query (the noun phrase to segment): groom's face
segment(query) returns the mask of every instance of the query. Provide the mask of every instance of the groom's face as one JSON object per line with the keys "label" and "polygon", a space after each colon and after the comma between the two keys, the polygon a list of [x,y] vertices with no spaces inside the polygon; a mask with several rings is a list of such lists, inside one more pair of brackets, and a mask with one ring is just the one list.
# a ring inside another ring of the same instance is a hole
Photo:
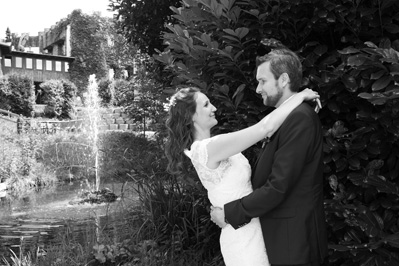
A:
{"label": "groom's face", "polygon": [[268,106],[277,107],[281,104],[281,100],[283,95],[283,89],[270,70],[270,62],[265,62],[258,66],[257,71],[256,79],[258,80],[258,85],[256,91],[259,94],[261,94],[263,101],[264,105]]}

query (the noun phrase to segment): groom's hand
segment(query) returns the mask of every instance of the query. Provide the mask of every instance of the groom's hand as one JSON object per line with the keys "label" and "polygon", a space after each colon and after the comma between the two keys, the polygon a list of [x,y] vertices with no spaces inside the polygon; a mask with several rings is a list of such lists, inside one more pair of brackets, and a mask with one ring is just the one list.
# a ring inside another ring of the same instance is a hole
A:
{"label": "groom's hand", "polygon": [[221,228],[224,228],[227,224],[225,221],[225,216],[224,211],[223,209],[219,207],[215,207],[211,206],[211,213],[210,211],[211,219],[212,221]]}

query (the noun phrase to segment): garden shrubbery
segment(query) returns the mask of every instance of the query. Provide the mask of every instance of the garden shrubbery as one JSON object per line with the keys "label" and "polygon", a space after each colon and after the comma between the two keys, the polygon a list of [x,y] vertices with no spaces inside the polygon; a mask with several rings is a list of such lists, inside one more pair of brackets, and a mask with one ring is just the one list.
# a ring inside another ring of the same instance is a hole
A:
{"label": "garden shrubbery", "polygon": [[21,195],[28,191],[55,184],[57,180],[53,173],[39,160],[41,148],[45,142],[46,134],[31,132],[23,135],[15,133],[15,129],[9,127],[16,125],[12,123],[8,128],[7,123],[3,123],[3,127],[0,133],[1,146],[0,151],[0,181],[5,182],[9,191],[15,195]]}
{"label": "garden shrubbery", "polygon": [[33,106],[35,103],[35,95],[33,83],[32,79],[29,77],[16,74],[11,74],[0,77],[0,108],[8,110],[14,113],[20,114],[24,116],[30,117],[33,110]]}
{"label": "garden shrubbery", "polygon": [[65,80],[48,80],[40,84],[40,86],[43,91],[43,95],[42,97],[43,103],[47,105],[45,110],[45,114],[47,117],[66,118],[71,118],[73,110],[73,102],[76,95],[77,89],[75,85],[69,81]]}

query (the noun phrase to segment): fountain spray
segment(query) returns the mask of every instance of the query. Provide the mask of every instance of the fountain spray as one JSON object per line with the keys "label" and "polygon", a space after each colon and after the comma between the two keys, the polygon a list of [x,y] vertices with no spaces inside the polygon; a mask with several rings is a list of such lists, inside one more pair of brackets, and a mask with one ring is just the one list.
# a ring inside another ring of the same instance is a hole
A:
{"label": "fountain spray", "polygon": [[95,173],[96,191],[99,191],[100,183],[100,177],[98,171],[99,158],[98,139],[98,124],[99,120],[100,100],[98,92],[98,85],[96,81],[95,74],[89,75],[89,83],[87,91],[84,95],[85,99],[85,104],[87,109],[89,120],[89,126],[91,134],[90,135],[92,139],[93,143],[93,150],[95,157]]}

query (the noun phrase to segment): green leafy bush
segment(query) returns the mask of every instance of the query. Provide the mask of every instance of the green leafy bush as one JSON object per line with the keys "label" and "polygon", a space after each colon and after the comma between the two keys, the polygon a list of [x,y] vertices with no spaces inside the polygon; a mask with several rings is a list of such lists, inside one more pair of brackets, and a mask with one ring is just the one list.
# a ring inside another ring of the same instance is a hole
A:
{"label": "green leafy bush", "polygon": [[0,109],[9,110],[11,107],[8,102],[8,96],[12,94],[11,93],[8,82],[8,77],[6,76],[1,76],[0,79]]}
{"label": "green leafy bush", "polygon": [[101,79],[98,84],[98,92],[100,99],[101,97],[101,102],[103,106],[112,106],[114,101],[114,85],[112,80],[108,79]]}
{"label": "green leafy bush", "polygon": [[14,113],[23,115],[24,116],[30,117],[33,110],[33,105],[35,102],[35,94],[34,89],[33,82],[30,77],[17,74],[11,74],[0,77],[0,108],[9,110]]}
{"label": "green leafy bush", "polygon": [[76,86],[69,81],[63,80],[48,80],[40,84],[40,86],[44,93],[42,99],[43,103],[47,105],[45,111],[46,117],[71,118],[71,113],[73,109],[73,104],[74,98],[76,94]]}
{"label": "green leafy bush", "polygon": [[[121,180],[132,180],[137,186],[137,192],[141,203],[143,223],[140,231],[136,237],[138,242],[143,243],[148,240],[155,241],[150,253],[154,256],[154,266],[167,261],[173,263],[165,265],[171,265],[179,259],[187,259],[186,263],[180,265],[201,265],[205,262],[211,262],[216,255],[221,253],[215,247],[218,243],[220,229],[210,221],[208,208],[209,204],[206,193],[191,166],[184,177],[172,176],[165,171],[167,162],[163,149],[162,141],[149,140],[141,136],[137,136],[133,133],[125,132],[108,132],[100,135],[101,169],[101,175],[107,178],[117,178]],[[97,247],[98,258],[106,259]],[[141,260],[146,260],[146,257],[134,255]]]}
{"label": "green leafy bush", "polygon": [[9,191],[14,195],[19,196],[23,195],[31,190],[51,185],[56,182],[55,175],[39,160],[40,149],[46,138],[46,134],[44,134],[33,132],[28,132],[24,134],[15,134],[15,130],[4,129],[4,124],[0,134],[0,181],[5,182]]}
{"label": "green leafy bush", "polygon": [[67,181],[83,179],[90,179],[95,177],[95,163],[94,144],[90,135],[85,132],[65,132],[61,131],[46,137],[46,141],[42,143],[38,156],[38,160],[40,160],[46,168],[54,172],[59,181]]}
{"label": "green leafy bush", "polygon": [[117,106],[122,106],[131,102],[134,100],[134,90],[133,85],[131,82],[124,79],[117,79],[113,81],[115,104]]}

